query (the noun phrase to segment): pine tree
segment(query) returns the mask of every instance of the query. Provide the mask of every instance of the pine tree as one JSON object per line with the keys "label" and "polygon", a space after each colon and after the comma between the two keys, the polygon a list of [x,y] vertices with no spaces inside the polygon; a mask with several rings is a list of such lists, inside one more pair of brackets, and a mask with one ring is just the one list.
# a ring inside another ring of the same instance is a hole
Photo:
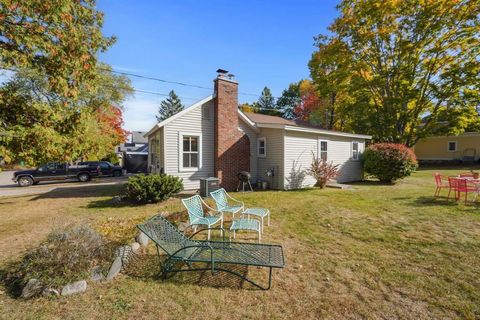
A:
{"label": "pine tree", "polygon": [[275,103],[274,98],[271,93],[270,89],[267,87],[265,87],[262,92],[260,97],[257,103],[259,108],[262,109],[267,109],[267,110],[276,108],[275,107]]}
{"label": "pine tree", "polygon": [[170,117],[183,110],[184,108],[179,97],[177,95],[172,89],[169,93],[169,97],[162,101],[160,105],[158,110],[158,114],[156,117],[158,122],[160,122]]}
{"label": "pine tree", "polygon": [[258,101],[254,103],[254,106],[255,112],[270,115],[277,115],[281,114],[276,108],[275,98],[273,97],[271,92],[269,88],[265,86]]}

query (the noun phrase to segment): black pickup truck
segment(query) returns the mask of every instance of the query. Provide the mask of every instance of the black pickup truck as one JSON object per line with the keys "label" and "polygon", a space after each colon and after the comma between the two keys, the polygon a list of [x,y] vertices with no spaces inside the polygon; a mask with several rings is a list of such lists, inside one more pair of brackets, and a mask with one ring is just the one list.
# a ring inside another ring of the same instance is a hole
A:
{"label": "black pickup truck", "polygon": [[82,161],[84,162],[79,162],[78,165],[83,165],[92,167],[96,168],[99,167],[101,172],[102,177],[103,176],[110,176],[117,177],[122,176],[123,172],[122,167],[117,165],[113,165],[113,164],[107,161]]}
{"label": "black pickup truck", "polygon": [[23,170],[14,172],[12,180],[22,187],[25,187],[37,184],[42,181],[66,180],[69,179],[77,179],[82,182],[86,182],[92,178],[101,175],[101,170],[99,166],[95,167],[86,165],[70,165],[67,163],[61,163],[51,162],[31,170]]}

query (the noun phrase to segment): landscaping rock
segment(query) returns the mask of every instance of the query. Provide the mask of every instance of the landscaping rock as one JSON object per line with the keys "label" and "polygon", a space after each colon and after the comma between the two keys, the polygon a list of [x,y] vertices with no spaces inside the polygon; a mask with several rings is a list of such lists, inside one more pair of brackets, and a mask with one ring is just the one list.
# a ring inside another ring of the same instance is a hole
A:
{"label": "landscaping rock", "polygon": [[81,280],[67,285],[62,288],[61,295],[64,296],[80,293],[86,291],[87,287],[87,283],[85,280]]}
{"label": "landscaping rock", "polygon": [[42,295],[47,296],[58,296],[60,295],[59,291],[53,288],[47,288],[49,287],[45,288],[42,292]]}
{"label": "landscaping rock", "polygon": [[138,242],[134,242],[131,244],[131,248],[133,252],[136,252],[139,248],[140,250],[140,244]]}
{"label": "landscaping rock", "polygon": [[137,241],[140,245],[144,246],[148,245],[149,241],[149,238],[142,232],[140,232],[138,236],[136,238],[136,243]]}
{"label": "landscaping rock", "polygon": [[97,266],[93,268],[91,274],[91,280],[95,282],[101,281],[105,278],[102,272],[102,271],[101,267]]}
{"label": "landscaping rock", "polygon": [[169,216],[171,214],[169,213],[170,212],[164,211],[160,213],[160,216],[165,218]]}
{"label": "landscaping rock", "polygon": [[30,279],[26,285],[22,290],[21,298],[28,299],[38,295],[42,292],[43,288],[43,287],[39,280],[35,279]]}
{"label": "landscaping rock", "polygon": [[121,256],[117,256],[111,266],[106,278],[106,280],[110,280],[117,276],[120,272],[122,268],[122,258]]}

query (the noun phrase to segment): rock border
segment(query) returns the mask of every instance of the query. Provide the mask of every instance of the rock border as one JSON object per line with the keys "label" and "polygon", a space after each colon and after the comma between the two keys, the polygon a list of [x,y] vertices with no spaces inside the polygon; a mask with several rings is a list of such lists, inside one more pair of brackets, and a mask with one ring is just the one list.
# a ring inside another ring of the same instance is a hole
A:
{"label": "rock border", "polygon": [[[123,245],[117,248],[114,259],[108,271],[106,277],[102,272],[101,268],[98,266],[92,268],[90,281],[96,282],[109,281],[118,276],[135,258],[139,250],[143,247],[148,246],[150,239],[143,232],[139,232],[135,239],[135,241],[128,245]],[[27,283],[23,289],[20,297],[24,299],[29,299],[40,295],[47,296],[67,296],[81,293],[86,291],[88,286],[87,280],[80,280],[63,286],[61,290],[43,285],[38,279],[31,278]],[[168,215],[168,212],[162,212],[161,215]]]}

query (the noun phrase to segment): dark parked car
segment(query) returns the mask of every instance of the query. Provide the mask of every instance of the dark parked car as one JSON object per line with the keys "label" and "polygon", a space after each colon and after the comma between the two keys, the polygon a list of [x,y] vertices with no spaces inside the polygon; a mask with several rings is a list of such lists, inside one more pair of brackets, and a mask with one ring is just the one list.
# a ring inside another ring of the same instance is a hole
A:
{"label": "dark parked car", "polygon": [[31,170],[23,170],[14,172],[12,180],[22,187],[26,187],[33,184],[37,184],[42,181],[66,180],[69,179],[77,179],[82,182],[85,182],[89,180],[93,177],[99,176],[101,174],[100,167],[92,167],[85,165],[70,165],[67,163],[63,163],[51,162]]}
{"label": "dark parked car", "polygon": [[122,167],[120,166],[113,165],[112,163],[105,161],[82,161],[84,162],[79,162],[79,165],[86,165],[90,167],[99,167],[101,172],[102,177],[103,176],[111,176],[118,177],[122,175]]}

